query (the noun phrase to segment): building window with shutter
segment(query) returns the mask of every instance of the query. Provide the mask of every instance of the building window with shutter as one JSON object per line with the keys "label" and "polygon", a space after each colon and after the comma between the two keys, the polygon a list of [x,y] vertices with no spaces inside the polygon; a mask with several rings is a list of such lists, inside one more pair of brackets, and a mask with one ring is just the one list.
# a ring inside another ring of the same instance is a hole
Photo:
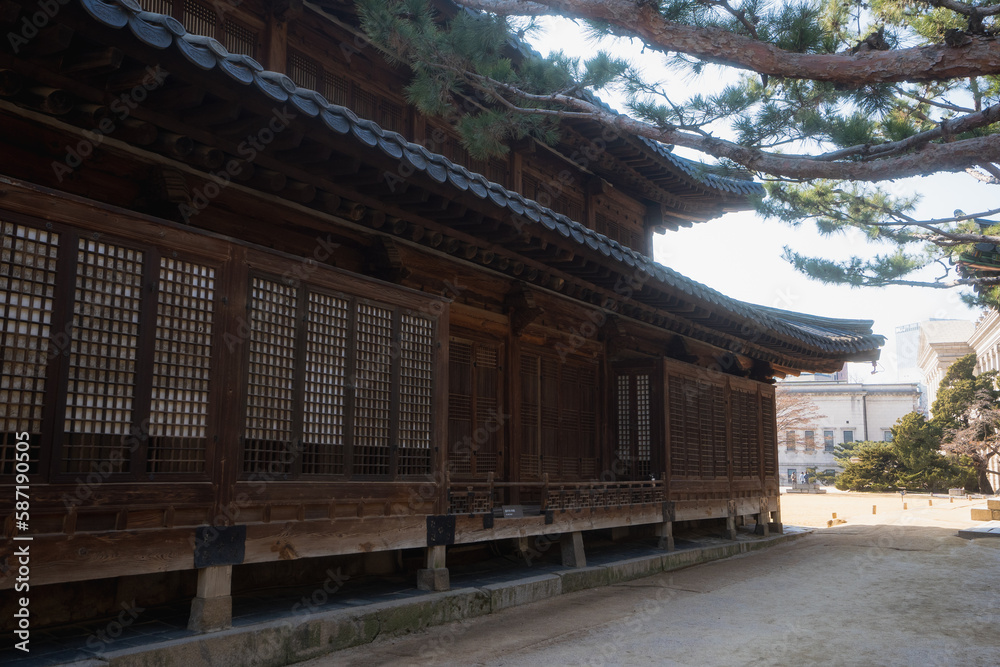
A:
{"label": "building window with shutter", "polygon": [[522,479],[538,479],[544,473],[548,473],[551,479],[578,480],[594,480],[598,474],[598,390],[597,379],[598,365],[596,361],[568,358],[564,361],[548,350],[523,350],[520,361],[521,404],[520,416],[522,436],[520,471]]}
{"label": "building window with shutter", "polygon": [[795,430],[786,431],[786,451],[794,451],[796,447],[797,438]]}
{"label": "building window with shutter", "polygon": [[452,477],[484,479],[490,472],[503,479],[503,408],[501,403],[503,371],[502,365],[503,347],[499,342],[452,336],[450,343],[449,376],[448,466]]}

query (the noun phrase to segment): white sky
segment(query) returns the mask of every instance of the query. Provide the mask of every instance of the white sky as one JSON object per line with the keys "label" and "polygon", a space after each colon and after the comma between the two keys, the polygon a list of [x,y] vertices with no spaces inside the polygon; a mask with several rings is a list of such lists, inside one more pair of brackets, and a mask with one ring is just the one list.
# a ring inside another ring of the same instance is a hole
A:
{"label": "white sky", "polygon": [[[741,212],[654,238],[654,259],[737,300],[830,317],[874,320],[874,332],[887,337],[875,375],[870,364],[850,364],[851,380],[869,383],[897,382],[895,327],[932,318],[976,320],[978,312],[964,305],[956,290],[906,287],[856,288],[820,284],[795,271],[781,256],[785,244],[804,254],[837,259],[889,251],[889,246],[870,245],[858,231],[831,237],[821,237],[810,222],[795,229],[775,221],[766,221],[752,212]],[[969,214],[998,207],[998,187],[981,184],[965,174],[940,174],[902,180],[882,186],[896,188],[900,194],[917,192],[923,196],[915,215],[921,219],[950,217],[957,207]],[[545,32],[530,40],[533,46],[544,54],[559,49],[572,56],[586,58],[599,48],[611,50],[607,40],[599,45],[585,39],[572,21],[559,19],[545,19]],[[674,78],[670,85],[704,92],[724,80],[720,68],[692,80]],[[659,55],[648,52],[640,57],[638,48],[615,47],[616,55],[629,58],[650,74],[656,72]],[[620,109],[624,106],[616,97],[602,90],[601,98]],[[923,279],[934,278],[933,269]],[[685,100],[691,93],[677,95]]]}

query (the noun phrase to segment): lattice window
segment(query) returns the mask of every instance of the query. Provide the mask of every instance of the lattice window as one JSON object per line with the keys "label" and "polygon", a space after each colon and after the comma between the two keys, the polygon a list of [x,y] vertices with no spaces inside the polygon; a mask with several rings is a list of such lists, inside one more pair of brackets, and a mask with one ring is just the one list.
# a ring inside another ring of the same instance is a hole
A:
{"label": "lattice window", "polygon": [[173,13],[174,0],[140,0],[139,3],[143,10],[164,15],[171,16]]}
{"label": "lattice window", "polygon": [[184,0],[181,22],[189,33],[206,36],[215,36],[218,23],[218,18],[212,7],[197,0]]}
{"label": "lattice window", "polygon": [[354,475],[380,476],[389,474],[391,432],[389,416],[392,404],[392,311],[382,307],[365,303],[358,303],[356,326],[357,364],[355,376]]}
{"label": "lattice window", "polygon": [[382,99],[379,105],[379,112],[376,121],[379,125],[385,129],[398,132],[405,130],[403,126],[404,110],[402,106]]}
{"label": "lattice window", "polygon": [[258,32],[247,26],[228,17],[223,24],[223,39],[225,48],[232,53],[246,55],[256,59],[257,57],[259,38]]}
{"label": "lattice window", "polygon": [[308,309],[303,420],[303,474],[338,475],[344,472],[347,349],[350,312],[350,302],[343,298],[312,291],[308,297]]}
{"label": "lattice window", "polygon": [[0,349],[2,356],[2,374],[0,378],[0,475],[13,474],[15,470],[15,434],[27,432],[29,436],[29,472],[37,473],[40,450],[39,438],[43,428],[42,419],[56,279],[56,269],[59,235],[2,221],[2,245],[0,249]]}
{"label": "lattice window", "polygon": [[305,55],[298,51],[293,49],[289,49],[288,54],[288,75],[299,87],[314,90],[318,90],[320,81],[320,66],[318,61]]}
{"label": "lattice window", "polygon": [[763,395],[761,402],[762,412],[761,416],[763,429],[763,453],[764,473],[766,477],[772,477],[777,475],[776,452],[776,433],[774,397],[769,395]]}
{"label": "lattice window", "polygon": [[649,375],[642,374],[635,377],[636,385],[636,448],[637,452],[636,461],[636,478],[647,479],[652,473],[650,468],[651,458],[651,426],[650,419],[651,397]]}
{"label": "lattice window", "polygon": [[631,380],[630,375],[618,375],[616,386],[616,404],[617,440],[616,455],[619,461],[626,466],[630,465],[632,457],[633,423],[631,416]]}
{"label": "lattice window", "polygon": [[400,322],[400,366],[399,431],[397,457],[397,471],[399,475],[428,474],[431,469],[431,458],[433,371],[433,322],[425,318],[404,313]]}
{"label": "lattice window", "polygon": [[330,103],[346,107],[351,107],[351,82],[345,77],[328,72],[324,73],[324,87],[323,94]]}
{"label": "lattice window", "polygon": [[362,119],[377,120],[379,111],[380,99],[378,95],[371,91],[363,88],[356,83],[352,84],[352,110]]}
{"label": "lattice window", "polygon": [[215,281],[215,270],[211,267],[165,257],[161,259],[150,416],[150,438],[146,471],[153,473],[196,473],[204,471],[209,388]]}
{"label": "lattice window", "polygon": [[652,465],[653,459],[652,388],[650,374],[643,372],[622,372],[616,379],[615,409],[617,439],[616,453],[621,469],[615,471],[626,479],[642,480],[649,479],[654,473]]}
{"label": "lattice window", "polygon": [[93,466],[110,465],[110,472],[130,472],[130,454],[127,437],[133,424],[134,395],[144,254],[138,250],[81,238],[79,242],[64,426],[65,440],[62,451],[62,471],[69,473],[91,472]]}
{"label": "lattice window", "polygon": [[509,166],[507,160],[498,158],[491,158],[488,162],[486,170],[483,174],[491,181],[507,187],[509,186]]}
{"label": "lattice window", "polygon": [[244,472],[283,474],[290,472],[293,459],[294,381],[297,298],[297,290],[279,282],[255,276],[252,281],[249,303],[249,352],[250,356],[244,440]]}

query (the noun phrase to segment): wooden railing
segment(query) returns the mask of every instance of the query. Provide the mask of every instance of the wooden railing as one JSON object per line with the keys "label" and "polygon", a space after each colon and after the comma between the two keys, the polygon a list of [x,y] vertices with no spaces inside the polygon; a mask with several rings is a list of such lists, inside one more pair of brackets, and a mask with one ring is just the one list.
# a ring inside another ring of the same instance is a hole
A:
{"label": "wooden railing", "polygon": [[449,514],[467,514],[488,513],[501,504],[499,495],[502,490],[515,488],[531,492],[540,499],[539,506],[542,514],[549,510],[570,510],[590,508],[616,508],[660,502],[667,500],[665,475],[658,480],[601,482],[597,481],[573,482],[550,482],[548,474],[543,474],[541,481],[497,482],[490,472],[486,481],[454,482],[447,480]]}

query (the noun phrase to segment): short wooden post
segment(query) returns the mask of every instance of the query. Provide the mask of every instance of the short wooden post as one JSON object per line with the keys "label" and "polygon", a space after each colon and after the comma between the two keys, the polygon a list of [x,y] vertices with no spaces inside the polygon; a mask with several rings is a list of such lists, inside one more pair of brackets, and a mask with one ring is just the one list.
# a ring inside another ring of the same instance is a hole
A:
{"label": "short wooden post", "polygon": [[656,525],[656,534],[658,538],[658,547],[667,551],[675,551],[675,544],[672,532],[672,521],[665,521]]}
{"label": "short wooden post", "polygon": [[761,528],[762,534],[766,537],[770,535],[770,509],[769,498],[763,495],[759,500],[759,505],[758,524]]}
{"label": "short wooden post", "polygon": [[837,514],[838,513],[834,512],[832,514],[832,519],[836,519],[837,518]]}
{"label": "short wooden post", "polygon": [[571,533],[565,533],[561,535],[560,540],[562,563],[564,567],[579,568],[586,567],[586,560],[582,535],[582,531],[576,531]]}
{"label": "short wooden post", "polygon": [[227,629],[232,626],[232,608],[231,587],[232,565],[206,567],[198,570],[196,596],[192,601],[188,629],[197,632],[210,632]]}
{"label": "short wooden post", "polygon": [[905,501],[903,504],[903,509],[906,510],[907,508],[907,504]]}
{"label": "short wooden post", "polygon": [[417,586],[419,590],[436,591],[445,591],[450,589],[449,571],[446,566],[446,545],[440,545],[426,547],[426,568],[417,570]]}
{"label": "short wooden post", "polygon": [[929,499],[928,501],[928,505],[931,506],[932,506],[933,502],[932,499]]}
{"label": "short wooden post", "polygon": [[874,516],[876,514],[876,510],[877,506],[873,505],[873,507],[872,512]]}

